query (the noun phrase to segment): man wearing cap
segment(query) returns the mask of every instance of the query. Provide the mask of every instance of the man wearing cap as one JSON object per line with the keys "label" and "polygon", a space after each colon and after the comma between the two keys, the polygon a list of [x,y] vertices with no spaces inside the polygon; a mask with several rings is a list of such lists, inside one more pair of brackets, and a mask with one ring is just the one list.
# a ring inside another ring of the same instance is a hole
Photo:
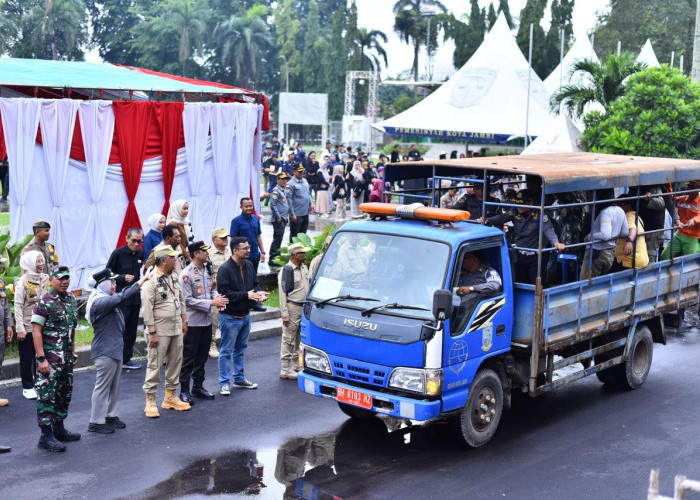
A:
{"label": "man wearing cap", "polygon": [[[229,235],[224,228],[219,228],[212,231],[212,241],[213,245],[208,249],[209,258],[212,269],[214,281],[214,288],[216,288],[216,277],[219,269],[222,264],[231,258],[231,252],[228,243],[228,239]],[[213,358],[218,358],[219,354],[216,341],[216,333],[218,329],[219,319],[219,307],[212,307],[212,335],[209,356]]]}
{"label": "man wearing cap", "polygon": [[145,275],[119,292],[115,292],[118,286],[119,275],[107,268],[93,275],[95,283],[94,289],[88,300],[85,316],[88,321],[92,323],[94,330],[94,337],[91,347],[90,355],[96,367],[96,379],[91,401],[91,413],[88,431],[101,434],[113,434],[115,429],[122,429],[127,426],[118,416],[118,402],[119,398],[124,338],[125,319],[121,305],[134,295],[138,295],[144,282],[152,276],[153,269],[149,270]]}
{"label": "man wearing cap", "polygon": [[291,177],[294,175],[294,168],[299,164],[295,161],[295,157],[296,153],[295,150],[291,149],[287,152],[287,158],[282,164],[282,171]]}
{"label": "man wearing cap", "polygon": [[[214,395],[205,389],[203,385],[205,376],[205,365],[210,347],[212,335],[212,308],[224,307],[228,302],[227,298],[218,294],[214,288],[214,273],[206,265],[209,259],[209,253],[210,247],[201,240],[188,245],[188,251],[193,261],[187,266],[179,276],[179,282],[182,290],[187,311],[188,330],[184,340],[182,368],[180,375],[180,398],[184,403],[193,404],[192,396],[207,400],[214,400]],[[193,380],[193,386],[190,394],[190,376]]]}
{"label": "man wearing cap", "polygon": [[38,364],[36,382],[38,423],[42,433],[37,447],[53,452],[63,452],[66,448],[63,442],[76,441],[80,439],[80,434],[68,432],[64,425],[72,395],[73,381],[73,366],[75,362],[75,330],[78,320],[78,312],[76,300],[67,290],[70,283],[70,272],[67,266],[57,266],[51,273],[49,290],[36,304],[32,315],[33,339]]}
{"label": "man wearing cap", "polygon": [[[106,267],[111,270],[117,275],[116,282],[116,292],[119,293],[139,280],[144,257],[141,248],[143,240],[143,231],[139,228],[135,227],[128,230],[125,245],[113,251],[107,263]],[[141,364],[132,361],[133,349],[136,340],[139,314],[141,306],[140,295],[135,292],[119,304],[124,320],[123,338],[123,360],[122,369],[141,369]]]}
{"label": "man wearing cap", "polygon": [[45,271],[48,275],[59,263],[55,248],[52,244],[48,242],[51,227],[49,223],[40,219],[39,221],[34,222],[33,227],[34,238],[23,250],[24,253],[33,250],[41,252],[44,256],[45,260]]}
{"label": "man wearing cap", "polygon": [[[0,333],[0,367],[1,369],[4,359],[6,342],[11,342],[13,338],[13,327],[14,323],[10,309],[7,294],[6,286],[4,280],[0,277],[0,320],[2,323],[2,327]],[[7,260],[6,258],[0,256],[0,272],[3,272],[3,267]],[[5,406],[9,404],[9,400],[0,398],[0,407]]]}
{"label": "man wearing cap", "polygon": [[307,180],[303,176],[305,170],[302,164],[298,164],[294,170],[294,178],[289,182],[290,194],[289,198],[290,202],[290,237],[289,242],[292,243],[293,237],[300,233],[306,233],[309,222],[309,212],[314,210],[311,194],[310,187]]}
{"label": "man wearing cap", "polygon": [[161,246],[154,248],[156,272],[142,287],[141,292],[142,309],[144,321],[147,331],[148,359],[146,376],[143,388],[146,395],[146,403],[144,411],[147,417],[152,418],[160,417],[156,402],[156,393],[161,380],[161,367],[166,363],[165,382],[165,396],[160,408],[185,411],[190,409],[190,405],[180,400],[176,395],[182,362],[183,348],[183,338],[187,332],[187,318],[184,297],[174,269],[177,255],[171,246]]}
{"label": "man wearing cap", "polygon": [[446,194],[443,195],[440,199],[440,207],[449,209],[454,207],[459,199],[458,192],[458,186],[456,182],[452,182]]}
{"label": "man wearing cap", "polygon": [[280,378],[293,380],[297,380],[298,356],[300,337],[300,331],[302,307],[299,303],[305,299],[309,286],[309,272],[305,264],[306,260],[306,253],[309,249],[305,247],[300,243],[295,243],[289,246],[289,265],[294,269],[294,288],[288,295],[284,294],[282,287],[282,271],[278,275],[279,298],[283,324],[283,329],[281,343],[281,367]]}
{"label": "man wearing cap", "polygon": [[290,192],[290,188],[286,185],[289,177],[284,171],[277,176],[277,184],[273,190],[270,197],[270,206],[272,214],[273,235],[273,239],[270,250],[270,259],[274,259],[279,254],[279,250],[282,242],[285,228],[290,216],[290,204],[289,200]]}

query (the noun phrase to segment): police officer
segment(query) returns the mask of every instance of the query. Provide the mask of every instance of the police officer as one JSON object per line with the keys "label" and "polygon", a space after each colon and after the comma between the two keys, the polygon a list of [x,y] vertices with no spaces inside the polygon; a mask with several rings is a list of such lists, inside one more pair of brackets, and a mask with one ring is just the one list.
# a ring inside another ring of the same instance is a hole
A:
{"label": "police officer", "polygon": [[[210,270],[206,264],[209,260],[209,246],[202,241],[198,241],[188,245],[188,251],[193,260],[178,277],[187,310],[188,331],[184,339],[183,359],[180,377],[180,401],[193,405],[192,396],[207,400],[213,400],[215,396],[203,387],[205,372],[204,368],[207,358],[212,336],[212,307],[216,308],[225,306],[228,302],[227,298],[219,295],[213,288],[214,282],[213,270]],[[194,383],[190,394],[190,379],[191,375]]]}
{"label": "police officer", "polygon": [[45,260],[45,273],[50,274],[53,269],[59,265],[59,262],[55,248],[52,244],[48,242],[51,227],[49,223],[42,220],[37,220],[33,225],[34,240],[31,241],[23,250],[23,252],[34,250],[41,252],[44,256]]}
{"label": "police officer", "polygon": [[277,175],[277,184],[273,189],[270,198],[270,206],[272,214],[273,236],[273,240],[270,250],[270,260],[274,259],[279,253],[284,233],[285,228],[290,216],[290,205],[289,200],[290,190],[287,186],[287,181],[290,177],[284,172]]}
{"label": "police officer", "polygon": [[[297,162],[295,160],[296,152],[292,149],[290,149],[287,154],[287,159],[283,162],[281,167],[283,172],[287,174],[291,178],[294,172],[294,168],[297,166]],[[278,179],[279,181],[279,176]]]}
{"label": "police officer", "polygon": [[290,196],[289,194],[290,205],[290,236],[289,243],[293,242],[293,237],[300,233],[306,233],[309,222],[309,213],[314,210],[313,200],[312,200],[310,187],[308,182],[303,176],[305,170],[302,164],[298,164],[294,170],[294,178],[289,182]]}
{"label": "police officer", "polygon": [[307,248],[300,243],[295,243],[289,246],[290,261],[288,265],[292,266],[294,271],[294,289],[287,296],[282,291],[282,271],[278,275],[279,298],[283,324],[283,330],[281,344],[281,367],[280,378],[293,380],[297,380],[298,360],[298,355],[300,340],[300,331],[302,306],[291,301],[303,301],[308,291],[309,285],[309,272],[305,264]]}
{"label": "police officer", "polygon": [[463,257],[462,268],[458,281],[458,287],[455,295],[464,296],[471,294],[481,294],[492,293],[500,291],[502,287],[502,279],[496,270],[484,263],[479,255],[473,252],[469,252]]}
{"label": "police officer", "polygon": [[[212,269],[214,280],[214,288],[216,288],[216,276],[221,265],[231,258],[231,251],[228,244],[229,235],[224,228],[219,228],[212,231],[212,241],[213,245],[208,249],[209,259]],[[219,358],[219,353],[216,341],[216,331],[218,330],[219,316],[219,311],[218,307],[212,307],[212,335],[209,356],[213,358]]]}
{"label": "police officer", "polygon": [[[468,193],[459,198],[456,204],[454,204],[451,208],[459,210],[464,210],[470,213],[469,220],[474,220],[478,222],[482,222],[483,208],[483,185],[475,184],[477,185],[472,185],[471,193]],[[498,213],[497,207],[491,206],[486,206],[486,218],[492,217]],[[494,203],[498,203],[497,199],[491,196],[487,196],[487,202]]]}
{"label": "police officer", "polygon": [[77,305],[74,296],[66,292],[70,282],[70,271],[65,265],[54,268],[51,274],[49,291],[39,300],[35,306],[32,318],[33,330],[33,338],[38,366],[36,381],[38,423],[42,433],[37,447],[53,452],[63,452],[66,448],[63,442],[80,440],[80,434],[68,432],[65,428],[64,424],[72,394],[73,382],[73,366],[75,362],[75,329],[78,319]]}
{"label": "police officer", "polygon": [[[512,222],[515,246],[523,248],[539,248],[539,213],[529,208],[519,207],[515,210],[510,209],[505,213],[488,218],[485,223],[501,228],[506,222]],[[516,270],[516,281],[521,283],[532,284],[536,283],[538,263],[537,253],[533,251],[518,250]],[[550,220],[545,213],[543,221],[543,229],[545,238],[559,251],[564,251],[565,245],[560,243]],[[534,197],[529,190],[519,190],[515,201],[519,204],[532,205],[534,201]],[[542,275],[546,274],[548,254],[543,253],[541,269]]]}
{"label": "police officer", "polygon": [[156,392],[161,380],[161,367],[166,363],[165,397],[161,405],[162,409],[174,409],[178,411],[190,410],[190,405],[180,400],[175,394],[179,381],[183,351],[183,338],[187,332],[187,318],[184,297],[174,269],[177,253],[169,246],[159,246],[154,249],[156,272],[149,280],[144,283],[141,290],[142,312],[145,325],[147,329],[148,359],[146,376],[143,388],[146,395],[146,405],[144,411],[148,418],[160,417],[156,403]]}
{"label": "police officer", "polygon": [[[1,369],[4,359],[6,342],[11,342],[13,337],[13,326],[14,324],[8,301],[6,286],[4,280],[0,277],[0,321],[2,324],[2,328],[0,328],[0,367]],[[6,399],[0,398],[0,407],[5,406],[10,402]],[[3,269],[3,266],[7,259],[0,257],[0,273]]]}

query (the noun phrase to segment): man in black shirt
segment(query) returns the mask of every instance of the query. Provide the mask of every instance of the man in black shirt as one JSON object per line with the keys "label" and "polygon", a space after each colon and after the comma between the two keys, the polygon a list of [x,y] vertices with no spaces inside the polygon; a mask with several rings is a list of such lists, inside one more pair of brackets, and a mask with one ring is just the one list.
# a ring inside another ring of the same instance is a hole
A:
{"label": "man in black shirt", "polygon": [[[255,389],[258,385],[246,379],[244,373],[244,353],[247,346],[251,325],[250,310],[254,304],[266,300],[267,293],[258,291],[258,280],[252,264],[247,258],[250,253],[250,246],[247,237],[232,237],[230,245],[232,258],[221,265],[217,275],[217,292],[229,299],[225,309],[220,309],[219,320],[219,327],[221,334],[220,354],[218,359],[220,394],[226,396],[230,395],[230,389],[231,385],[235,388]],[[231,381],[231,364],[233,364],[233,385]]]}
{"label": "man in black shirt", "polygon": [[[143,253],[141,246],[143,239],[143,231],[139,228],[130,228],[127,234],[126,245],[113,251],[106,265],[113,273],[119,275],[116,279],[116,294],[140,279],[140,270],[143,264]],[[124,343],[122,369],[140,369],[141,365],[131,360],[135,341],[141,304],[140,294],[136,293],[122,303],[119,307],[124,317],[125,324],[123,334]]]}
{"label": "man in black shirt", "polygon": [[412,144],[411,149],[408,153],[409,160],[410,159],[414,161],[418,161],[421,160],[421,156],[416,144]]}

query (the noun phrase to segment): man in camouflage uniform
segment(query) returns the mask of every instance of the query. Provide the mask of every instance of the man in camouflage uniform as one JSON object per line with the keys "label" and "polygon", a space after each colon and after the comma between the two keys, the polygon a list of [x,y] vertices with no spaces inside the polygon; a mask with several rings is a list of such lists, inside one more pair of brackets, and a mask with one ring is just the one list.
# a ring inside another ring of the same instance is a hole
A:
{"label": "man in camouflage uniform", "polygon": [[27,252],[33,250],[41,252],[44,256],[45,260],[45,273],[50,275],[54,268],[58,266],[59,262],[55,248],[52,244],[48,242],[51,227],[49,223],[43,220],[39,220],[33,223],[33,232],[35,237],[23,250],[23,252]]}
{"label": "man in camouflage uniform", "polygon": [[74,345],[75,331],[78,319],[77,305],[74,297],[66,292],[70,282],[70,272],[66,266],[59,266],[52,271],[50,281],[50,290],[36,303],[32,317],[33,338],[38,366],[36,381],[38,421],[42,434],[37,447],[53,452],[63,452],[66,448],[63,442],[80,440],[80,434],[68,432],[64,426],[72,393],[73,381],[73,366],[76,358]]}

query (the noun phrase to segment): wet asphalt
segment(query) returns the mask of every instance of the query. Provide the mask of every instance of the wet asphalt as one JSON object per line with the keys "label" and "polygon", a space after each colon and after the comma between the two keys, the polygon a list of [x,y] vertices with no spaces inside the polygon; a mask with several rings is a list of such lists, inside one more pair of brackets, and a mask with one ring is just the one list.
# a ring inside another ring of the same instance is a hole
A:
{"label": "wet asphalt", "polygon": [[[516,397],[512,411],[506,412],[494,440],[476,451],[464,447],[451,421],[410,427],[398,421],[374,419],[363,424],[347,420],[333,402],[300,394],[295,383],[278,379],[279,339],[252,341],[247,354],[246,375],[261,386],[256,390],[233,390],[230,398],[217,395],[215,401],[198,401],[190,412],[163,411],[159,419],[146,419],[143,414],[143,370],[127,372],[123,375],[120,414],[128,427],[109,436],[86,433],[94,371],[76,373],[74,395],[66,427],[84,433],[81,442],[69,443],[67,453],[51,454],[38,449],[34,402],[22,399],[20,386],[0,388],[0,396],[10,398],[12,404],[0,409],[0,443],[14,448],[10,454],[0,455],[0,498],[196,498],[219,496],[269,499],[292,498],[399,498],[404,499],[495,498],[646,499],[650,468],[661,468],[661,494],[672,496],[674,474],[700,480],[700,333],[696,329],[671,339],[668,346],[655,345],[653,367],[645,385],[635,392],[608,391],[593,376],[537,399]],[[217,389],[215,360],[208,360],[206,387]]]}

